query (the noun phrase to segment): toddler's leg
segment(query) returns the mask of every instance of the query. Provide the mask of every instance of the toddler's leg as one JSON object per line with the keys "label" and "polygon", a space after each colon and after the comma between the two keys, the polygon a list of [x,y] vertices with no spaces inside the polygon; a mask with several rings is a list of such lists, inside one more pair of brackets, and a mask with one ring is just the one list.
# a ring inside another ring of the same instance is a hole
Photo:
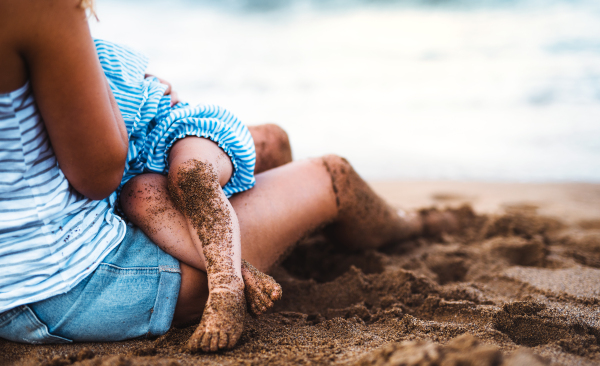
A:
{"label": "toddler's leg", "polygon": [[[183,261],[195,262],[197,268],[202,268],[201,264],[205,264],[208,279],[209,295],[200,325],[190,341],[190,347],[194,350],[201,348],[206,351],[233,347],[241,334],[246,308],[242,273],[248,274],[249,289],[259,287],[269,279],[252,281],[255,274],[247,264],[242,272],[239,226],[236,215],[221,188],[230,178],[233,168],[228,156],[211,140],[192,137],[179,140],[171,150],[169,158],[170,172],[168,179],[168,195],[164,187],[153,193],[156,201],[149,215],[140,214],[137,220],[125,206],[135,206],[125,201],[124,208],[132,220],[142,227],[157,244]],[[255,291],[251,295],[256,299],[266,298],[256,308],[260,311],[273,304],[271,299],[260,291]],[[173,242],[173,231],[181,233],[192,233],[189,242]],[[164,230],[159,230],[161,222],[165,222],[159,216],[169,216],[166,221],[170,223],[171,236]],[[122,192],[122,202],[131,196],[131,187],[128,192]],[[272,298],[280,296],[281,292],[278,288],[271,292]],[[190,241],[196,249],[196,256],[190,248]],[[184,217],[177,217],[177,212],[183,213]],[[169,194],[173,202],[167,202]],[[138,188],[137,195],[143,195]],[[141,211],[139,207],[132,211]]]}
{"label": "toddler's leg", "polygon": [[[241,273],[241,254],[239,225],[233,209],[222,190],[220,180],[226,180],[231,174],[231,168],[224,163],[218,154],[212,156],[205,152],[211,152],[211,147],[199,139],[186,138],[176,143],[171,152],[171,166],[168,178],[169,192],[177,208],[185,215],[190,231],[195,231],[200,241],[197,247],[204,254],[209,288],[209,295],[200,325],[189,341],[192,349],[216,350],[233,347],[241,335],[246,309],[243,279]],[[195,159],[202,156],[202,160]]]}

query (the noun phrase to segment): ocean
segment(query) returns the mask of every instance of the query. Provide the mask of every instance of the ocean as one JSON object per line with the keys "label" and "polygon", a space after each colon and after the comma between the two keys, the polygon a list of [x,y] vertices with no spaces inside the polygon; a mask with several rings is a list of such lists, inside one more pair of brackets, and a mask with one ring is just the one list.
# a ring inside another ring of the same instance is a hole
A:
{"label": "ocean", "polygon": [[93,36],[126,44],[150,56],[150,72],[170,81],[181,98],[192,103],[214,103],[230,109],[247,124],[277,123],[289,132],[296,160],[332,153],[347,157],[359,172],[369,179],[460,180],[544,182],[578,181],[600,183],[600,1],[582,0],[453,0],[360,0],[279,0],[179,1],[97,0],[97,11],[100,21],[90,20]]}

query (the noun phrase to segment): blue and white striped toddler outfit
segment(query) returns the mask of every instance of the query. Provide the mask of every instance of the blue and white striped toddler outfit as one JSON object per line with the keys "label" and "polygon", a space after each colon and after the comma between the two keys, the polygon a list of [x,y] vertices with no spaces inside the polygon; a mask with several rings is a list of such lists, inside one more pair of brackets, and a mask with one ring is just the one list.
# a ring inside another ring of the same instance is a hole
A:
{"label": "blue and white striped toddler outfit", "polygon": [[218,144],[230,157],[235,171],[230,180],[223,189],[227,196],[250,189],[254,184],[255,150],[254,143],[247,127],[228,111],[220,107],[212,105],[200,105],[193,107],[186,103],[179,103],[173,107],[170,106],[171,98],[164,95],[166,87],[154,77],[145,78],[145,71],[148,61],[146,57],[126,47],[102,40],[95,39],[95,44],[101,64],[126,124],[129,137],[129,148],[125,172],[119,190],[130,178],[145,172],[151,172],[163,174],[168,173],[167,159],[169,150],[176,141],[187,136],[194,136],[208,138]]}

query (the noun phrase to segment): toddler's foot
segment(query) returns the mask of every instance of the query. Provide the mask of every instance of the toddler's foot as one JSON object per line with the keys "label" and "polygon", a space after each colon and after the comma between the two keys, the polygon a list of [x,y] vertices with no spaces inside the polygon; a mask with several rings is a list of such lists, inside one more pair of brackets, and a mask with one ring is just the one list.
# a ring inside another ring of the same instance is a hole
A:
{"label": "toddler's foot", "polygon": [[244,320],[246,313],[246,301],[243,287],[237,285],[235,290],[228,289],[216,289],[210,292],[200,324],[189,340],[187,346],[191,352],[196,352],[200,350],[207,352],[215,352],[219,350],[233,348],[242,334]]}
{"label": "toddler's foot", "polygon": [[242,267],[241,265],[242,274],[245,284],[245,294],[249,313],[255,317],[264,313],[273,307],[275,301],[281,299],[282,293],[281,286],[270,276],[260,271],[244,260],[242,260]]}

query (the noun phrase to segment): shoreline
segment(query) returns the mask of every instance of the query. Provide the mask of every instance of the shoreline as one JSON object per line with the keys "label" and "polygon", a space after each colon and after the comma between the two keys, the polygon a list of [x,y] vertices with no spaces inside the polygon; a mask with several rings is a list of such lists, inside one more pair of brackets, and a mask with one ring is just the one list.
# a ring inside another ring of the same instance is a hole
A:
{"label": "shoreline", "polygon": [[448,206],[455,207],[464,204],[470,204],[476,212],[483,214],[502,214],[511,209],[527,209],[542,215],[555,217],[572,224],[585,220],[591,220],[600,218],[600,183],[521,183],[454,181],[413,181],[391,180],[374,180],[368,182],[373,189],[395,207],[406,209],[416,209],[429,206],[442,207]]}

